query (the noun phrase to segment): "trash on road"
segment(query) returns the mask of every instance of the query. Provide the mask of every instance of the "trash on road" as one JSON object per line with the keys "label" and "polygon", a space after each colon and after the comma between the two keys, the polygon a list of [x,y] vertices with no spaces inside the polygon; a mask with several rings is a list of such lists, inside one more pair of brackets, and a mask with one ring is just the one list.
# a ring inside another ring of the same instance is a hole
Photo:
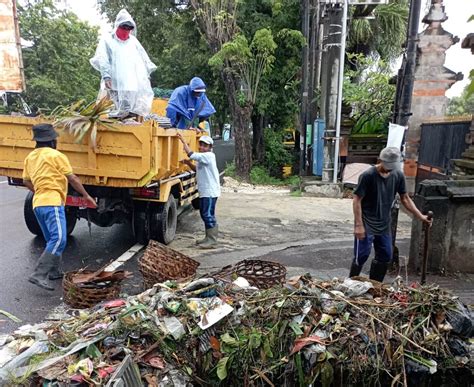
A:
{"label": "trash on road", "polygon": [[223,383],[238,385],[346,385],[359,383],[367,385],[402,385],[414,382],[429,383],[454,378],[458,385],[468,385],[473,368],[472,318],[468,309],[459,303],[456,297],[436,286],[375,284],[360,277],[356,280],[319,280],[306,276],[295,277],[266,289],[257,289],[254,282],[239,272],[239,278],[227,279],[211,275],[182,282],[167,281],[157,284],[139,295],[102,303],[75,313],[69,318],[26,327],[2,338],[0,349],[0,380],[10,385],[29,382],[33,385],[73,385],[83,386],[113,385],[116,380],[139,380],[146,386],[167,386],[216,385]]}
{"label": "trash on road", "polygon": [[22,322],[19,318],[8,312],[4,310],[0,309],[0,314],[1,314],[5,316],[11,320],[17,323],[21,323]]}

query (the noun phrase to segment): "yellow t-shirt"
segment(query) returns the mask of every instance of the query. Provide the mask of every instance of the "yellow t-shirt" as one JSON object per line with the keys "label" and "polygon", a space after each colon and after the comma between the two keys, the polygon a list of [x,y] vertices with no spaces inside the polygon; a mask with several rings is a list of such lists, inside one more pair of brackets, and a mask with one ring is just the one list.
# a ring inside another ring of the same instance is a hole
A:
{"label": "yellow t-shirt", "polygon": [[44,206],[61,206],[65,204],[67,194],[68,184],[67,176],[73,173],[72,168],[67,157],[60,152],[52,148],[46,147],[38,148],[31,152],[26,158],[24,162],[23,179],[32,181],[35,191],[33,202],[33,208]]}

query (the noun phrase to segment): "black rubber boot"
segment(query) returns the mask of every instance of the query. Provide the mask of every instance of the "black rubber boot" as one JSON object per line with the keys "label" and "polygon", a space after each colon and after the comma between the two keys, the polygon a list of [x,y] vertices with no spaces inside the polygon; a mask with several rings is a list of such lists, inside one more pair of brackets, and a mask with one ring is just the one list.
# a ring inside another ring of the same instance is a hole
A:
{"label": "black rubber boot", "polygon": [[349,278],[357,276],[359,276],[361,272],[362,268],[362,266],[359,266],[354,260],[350,268]]}
{"label": "black rubber boot", "polygon": [[383,282],[385,276],[387,271],[388,265],[388,263],[380,262],[374,259],[371,264],[370,273],[369,279],[375,280],[379,282]]}
{"label": "black rubber boot", "polygon": [[42,255],[41,255],[34,272],[28,279],[28,281],[46,290],[53,291],[54,287],[51,284],[48,279],[48,275],[50,271],[54,265],[55,255],[52,254],[46,251],[44,251]]}
{"label": "black rubber boot", "polygon": [[54,264],[48,275],[49,280],[58,280],[63,278],[64,274],[62,270],[62,256],[56,256],[56,254],[53,262]]}

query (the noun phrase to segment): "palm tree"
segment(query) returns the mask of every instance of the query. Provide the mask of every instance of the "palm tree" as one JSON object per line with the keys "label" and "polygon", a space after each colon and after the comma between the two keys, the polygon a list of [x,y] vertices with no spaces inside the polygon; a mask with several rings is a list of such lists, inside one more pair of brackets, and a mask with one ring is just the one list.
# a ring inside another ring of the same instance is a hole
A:
{"label": "palm tree", "polygon": [[360,6],[352,7],[352,13],[349,28],[348,44],[347,51],[355,54],[360,53],[366,56],[374,56],[389,62],[396,60],[402,54],[402,47],[406,39],[406,32],[408,19],[409,7],[408,0],[390,0],[389,4],[374,6]]}

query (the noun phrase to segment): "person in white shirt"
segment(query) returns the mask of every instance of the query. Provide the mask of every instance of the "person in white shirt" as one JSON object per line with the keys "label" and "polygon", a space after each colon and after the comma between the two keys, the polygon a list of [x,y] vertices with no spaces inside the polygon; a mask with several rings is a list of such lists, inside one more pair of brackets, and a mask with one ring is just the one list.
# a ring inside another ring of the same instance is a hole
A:
{"label": "person in white shirt", "polygon": [[[190,160],[183,161],[196,172],[198,190],[200,198],[199,202],[200,208],[200,214],[205,226],[206,237],[198,242],[199,247],[206,249],[214,248],[217,244],[218,232],[218,227],[215,214],[215,209],[217,200],[221,193],[219,174],[217,167],[215,155],[212,150],[213,144],[212,138],[208,136],[203,136],[199,138],[199,152],[193,152],[185,141],[181,134],[178,132],[178,136],[184,146],[184,149]],[[196,161],[195,165],[192,161]]]}

